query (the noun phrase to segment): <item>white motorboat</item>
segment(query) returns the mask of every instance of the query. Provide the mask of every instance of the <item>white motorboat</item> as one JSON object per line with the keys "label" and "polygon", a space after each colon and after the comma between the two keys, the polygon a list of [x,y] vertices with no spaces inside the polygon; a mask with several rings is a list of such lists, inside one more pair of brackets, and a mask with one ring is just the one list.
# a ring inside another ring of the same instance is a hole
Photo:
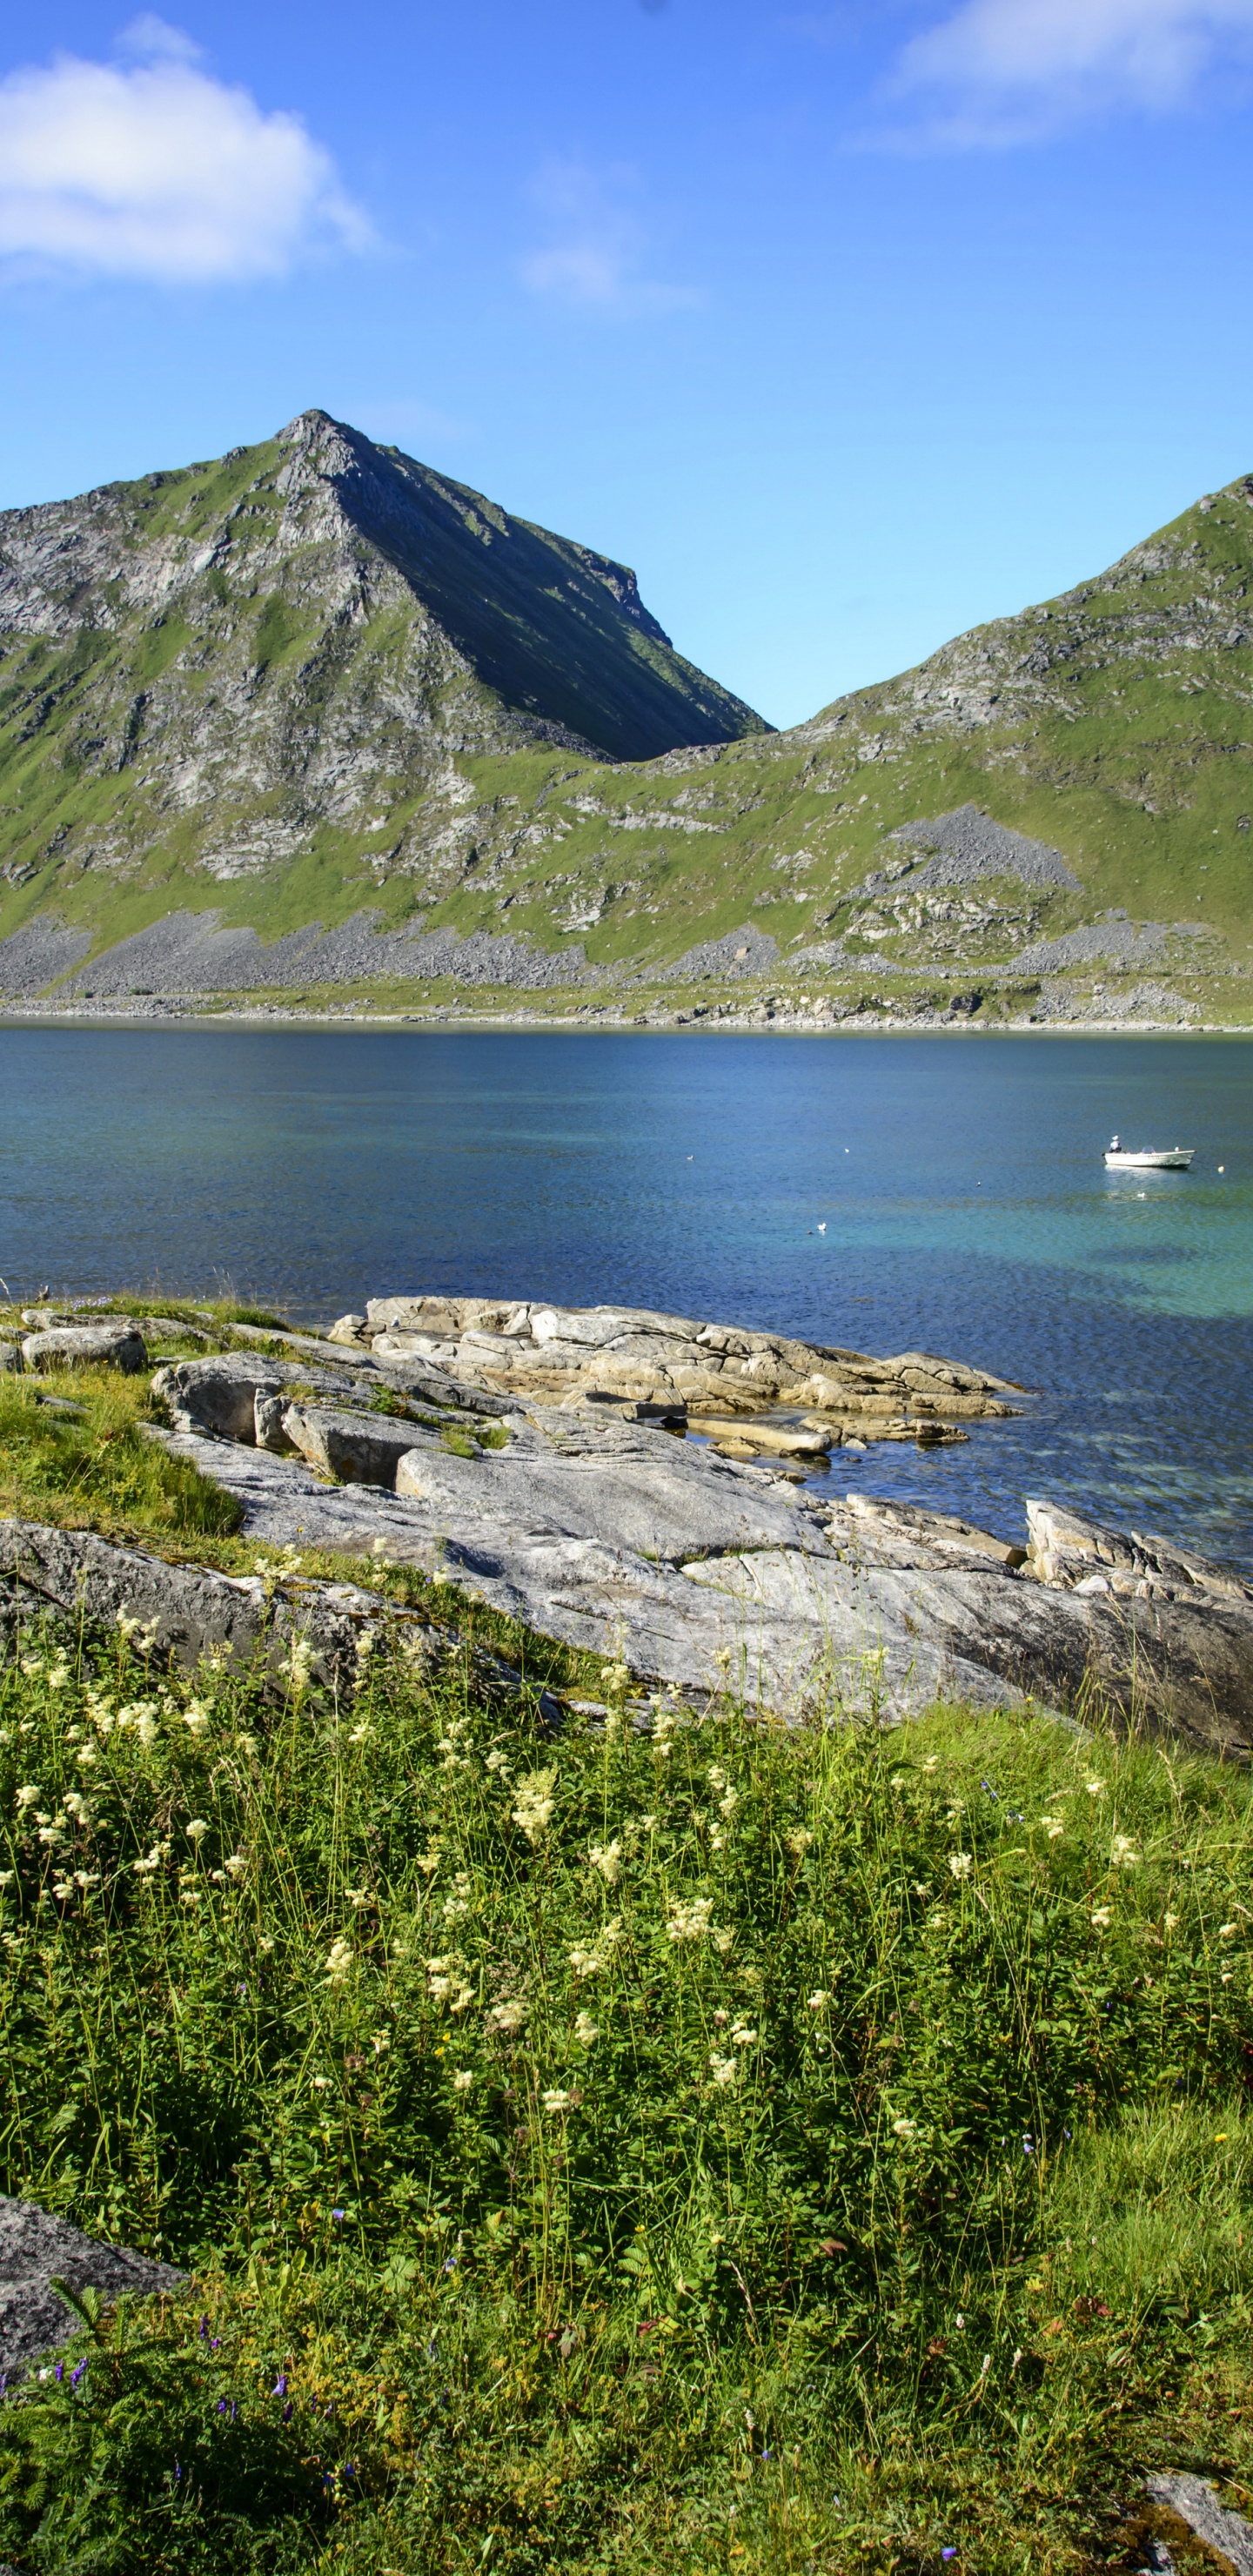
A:
{"label": "white motorboat", "polygon": [[1176,1147],[1169,1149],[1124,1149],[1119,1138],[1115,1133],[1104,1155],[1106,1169],[1136,1170],[1186,1170],[1190,1168],[1196,1149]]}

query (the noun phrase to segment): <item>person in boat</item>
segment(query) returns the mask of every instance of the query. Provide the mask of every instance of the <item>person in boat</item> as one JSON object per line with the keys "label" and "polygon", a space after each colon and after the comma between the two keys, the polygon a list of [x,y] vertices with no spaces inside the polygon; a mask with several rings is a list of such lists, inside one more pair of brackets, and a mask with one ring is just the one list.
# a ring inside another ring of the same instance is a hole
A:
{"label": "person in boat", "polygon": [[1112,1152],[1119,1152],[1121,1148],[1120,1136],[1116,1131],[1111,1140],[1108,1150]]}

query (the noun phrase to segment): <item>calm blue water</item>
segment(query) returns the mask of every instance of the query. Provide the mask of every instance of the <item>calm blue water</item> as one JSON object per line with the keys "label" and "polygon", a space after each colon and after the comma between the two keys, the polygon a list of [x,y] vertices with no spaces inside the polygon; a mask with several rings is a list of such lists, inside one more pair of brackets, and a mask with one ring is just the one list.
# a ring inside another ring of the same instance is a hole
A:
{"label": "calm blue water", "polygon": [[[1024,1492],[1042,1492],[1174,1534],[1253,1567],[1253,1044],[1223,1039],[676,1036],[26,1026],[0,1027],[0,1269],[15,1294],[153,1286],[206,1293],[225,1286],[316,1322],[383,1292],[428,1289],[647,1304],[890,1353],[912,1346],[979,1363],[1034,1390],[1023,1420],[978,1431],[968,1446],[932,1456],[884,1446],[836,1479],[970,1513],[1016,1536]],[[1115,1125],[1127,1141],[1195,1144],[1191,1175],[1106,1176],[1100,1152]]]}

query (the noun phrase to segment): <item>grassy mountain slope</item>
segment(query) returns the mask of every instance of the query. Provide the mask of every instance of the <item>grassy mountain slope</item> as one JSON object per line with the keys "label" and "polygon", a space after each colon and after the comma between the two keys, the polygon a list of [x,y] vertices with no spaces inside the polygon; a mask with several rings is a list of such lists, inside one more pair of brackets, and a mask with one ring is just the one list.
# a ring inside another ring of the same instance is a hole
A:
{"label": "grassy mountain slope", "polygon": [[[839,701],[788,734],[746,730],[755,720],[672,656],[615,568],[491,511],[474,497],[310,414],[291,443],[89,499],[123,533],[92,588],[66,580],[55,637],[14,636],[0,674],[10,693],[0,817],[12,894],[0,912],[0,935],[38,914],[84,924],[100,946],[179,908],[253,926],[265,941],[315,919],[329,926],[370,907],[382,922],[519,936],[599,984],[638,976],[735,986],[795,969],[833,989],[919,977],[1028,988],[1076,974],[1106,986],[1146,973],[1243,1017],[1253,942],[1253,479],[1206,498],[1090,584],[957,639],[912,672]],[[735,737],[612,766],[576,742],[605,712],[625,665],[688,692],[688,715]],[[121,690],[99,748],[88,731],[95,673],[123,662],[144,685]],[[493,565],[508,529],[509,572],[474,592],[469,555],[490,525]],[[903,828],[970,807],[955,853]],[[538,717],[504,687],[524,626]],[[1044,861],[993,846],[982,817],[1047,847]],[[615,637],[587,676],[590,600]],[[135,608],[114,612],[120,544]],[[546,569],[560,566],[564,604],[543,587]],[[712,958],[685,954],[735,934]]]}

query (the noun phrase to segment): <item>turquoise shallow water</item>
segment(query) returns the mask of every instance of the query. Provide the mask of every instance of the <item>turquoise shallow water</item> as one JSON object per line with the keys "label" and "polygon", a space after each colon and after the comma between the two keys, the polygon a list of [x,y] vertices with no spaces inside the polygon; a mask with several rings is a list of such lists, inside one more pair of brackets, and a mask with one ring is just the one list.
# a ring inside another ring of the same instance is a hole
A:
{"label": "turquoise shallow water", "polygon": [[[1253,1568],[1253,1043],[1216,1039],[600,1035],[22,1024],[0,1027],[0,1271],[16,1294],[160,1284],[204,1293],[223,1283],[315,1322],[382,1292],[421,1288],[656,1305],[881,1351],[918,1347],[979,1363],[1032,1389],[1022,1417],[933,1456],[882,1446],[836,1479],[970,1513],[1017,1535],[1024,1492],[1042,1492],[1178,1535]],[[1195,1144],[1195,1169],[1185,1175],[1107,1176],[1101,1151],[1115,1125],[1126,1142]]]}

